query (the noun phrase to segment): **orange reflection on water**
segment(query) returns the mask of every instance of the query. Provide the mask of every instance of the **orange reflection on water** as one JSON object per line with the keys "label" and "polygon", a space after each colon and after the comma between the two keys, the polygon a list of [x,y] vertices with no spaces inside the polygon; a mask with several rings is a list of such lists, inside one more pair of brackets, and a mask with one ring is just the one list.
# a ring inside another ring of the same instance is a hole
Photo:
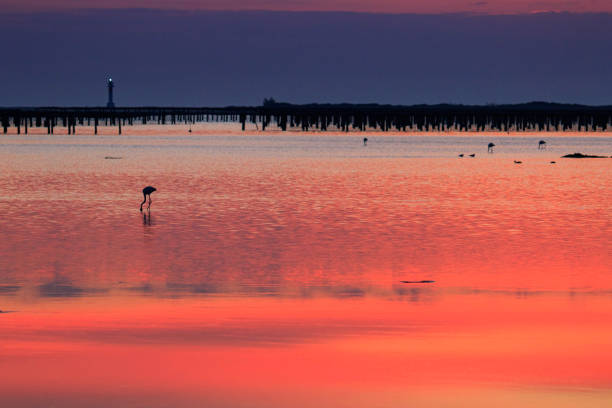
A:
{"label": "orange reflection on water", "polygon": [[207,396],[227,393],[241,403],[240,393],[260,393],[273,400],[275,394],[307,389],[317,399],[328,389],[361,392],[385,391],[403,394],[405,398],[421,389],[479,385],[486,389],[533,386],[606,389],[612,384],[609,323],[612,312],[610,296],[588,296],[573,298],[556,294],[519,299],[503,294],[474,295],[449,294],[429,305],[385,299],[363,299],[343,300],[324,298],[305,301],[263,298],[176,299],[172,300],[122,298],[61,302],[48,305],[46,312],[26,311],[5,316],[4,326],[2,389],[7,392],[32,387],[40,392],[90,394],[104,388],[109,395],[137,395],[150,390],[171,399],[188,395],[206,400]]}
{"label": "orange reflection on water", "polygon": [[[11,407],[37,406],[47,398],[61,406],[79,406],[94,399],[99,406],[398,406],[456,406],[490,404],[510,406],[536,400],[539,405],[562,406],[561,396],[582,406],[597,406],[609,399],[612,380],[609,321],[612,313],[610,160],[563,161],[555,149],[572,149],[581,139],[550,140],[550,151],[529,150],[533,141],[527,138],[496,141],[502,152],[466,160],[456,158],[456,152],[477,150],[486,139],[456,136],[438,139],[374,136],[365,150],[357,136],[194,136],[187,138],[127,136],[104,141],[79,137],[8,143],[0,158],[0,235],[0,296],[1,350],[0,393]],[[137,212],[141,187],[156,185],[150,219]],[[610,148],[612,139],[601,137],[586,144],[591,149]],[[404,284],[402,280],[435,280],[430,284]],[[523,160],[521,167],[512,163],[515,156]]]}

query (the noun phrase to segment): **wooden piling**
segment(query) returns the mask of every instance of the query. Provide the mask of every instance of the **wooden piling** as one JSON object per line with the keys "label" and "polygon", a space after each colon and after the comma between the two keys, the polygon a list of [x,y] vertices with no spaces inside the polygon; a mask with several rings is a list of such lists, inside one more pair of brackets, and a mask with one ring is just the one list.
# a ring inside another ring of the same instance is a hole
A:
{"label": "wooden piling", "polygon": [[595,107],[568,105],[535,106],[525,105],[489,106],[428,106],[400,107],[372,105],[282,105],[260,107],[198,108],[116,108],[111,110],[104,108],[0,108],[0,117],[4,133],[11,126],[15,125],[17,134],[21,134],[23,126],[26,135],[31,127],[47,127],[48,134],[53,134],[55,127],[60,120],[67,129],[68,134],[76,134],[77,123],[90,125],[93,119],[94,134],[98,135],[98,125],[118,126],[118,132],[122,132],[124,125],[132,126],[151,122],[161,124],[212,122],[237,122],[245,131],[247,121],[257,125],[261,122],[261,129],[266,130],[273,124],[283,131],[293,128],[300,128],[307,132],[313,128],[323,131],[338,130],[346,132],[353,130],[366,131],[371,129],[387,132],[392,130],[401,131],[428,130],[443,131],[530,131],[539,130],[560,131],[608,131],[612,125],[612,107]]}

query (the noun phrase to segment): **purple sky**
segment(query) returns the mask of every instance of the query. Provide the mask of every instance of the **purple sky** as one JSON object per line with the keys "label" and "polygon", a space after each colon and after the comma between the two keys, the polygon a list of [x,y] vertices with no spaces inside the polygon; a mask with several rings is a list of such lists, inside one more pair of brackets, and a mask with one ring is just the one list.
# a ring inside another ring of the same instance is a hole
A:
{"label": "purple sky", "polygon": [[0,0],[0,5],[3,9],[38,11],[42,10],[118,8],[178,9],[185,10],[272,10],[295,11],[338,11],[400,13],[445,13],[468,12],[496,14],[506,14],[529,13],[546,11],[563,12],[612,12],[612,1],[608,0],[103,0]]}
{"label": "purple sky", "polygon": [[577,14],[559,13],[501,16],[379,14],[288,12],[233,12],[128,10],[84,11],[0,13],[0,45],[2,49],[0,106],[49,105],[101,105],[105,103],[105,80],[110,74],[116,82],[115,94],[117,105],[171,105],[214,106],[234,104],[260,104],[265,96],[296,103],[319,102],[372,102],[402,104],[429,103],[510,103],[537,100],[594,104],[612,104],[612,14]]}

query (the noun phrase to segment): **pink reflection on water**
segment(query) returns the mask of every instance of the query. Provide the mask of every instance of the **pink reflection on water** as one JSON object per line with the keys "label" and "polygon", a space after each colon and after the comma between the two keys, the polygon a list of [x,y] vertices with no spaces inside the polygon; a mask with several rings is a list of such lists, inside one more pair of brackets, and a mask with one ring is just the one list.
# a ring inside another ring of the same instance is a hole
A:
{"label": "pink reflection on water", "polygon": [[[77,137],[33,143],[26,138],[9,143],[1,154],[0,195],[0,309],[17,313],[2,313],[1,390],[26,407],[25,389],[57,395],[65,406],[100,392],[125,403],[129,398],[160,406],[167,400],[189,407],[196,402],[222,406],[246,404],[254,397],[256,406],[283,405],[285,394],[307,389],[319,405],[337,406],[341,390],[362,390],[370,396],[363,401],[386,400],[392,394],[405,401],[420,390],[456,387],[499,398],[505,386],[609,389],[612,382],[609,320],[612,313],[610,162],[606,160],[562,161],[553,146],[547,153],[527,150],[532,142],[507,141],[507,150],[520,155],[524,165],[515,166],[509,153],[459,160],[454,153],[479,147],[483,141],[454,137],[435,142],[376,136],[365,151],[355,136],[267,138],[205,135],[182,140],[127,137],[103,141]],[[150,218],[145,222],[138,209],[143,185],[156,186]],[[437,397],[423,398],[421,406],[449,406]],[[400,280],[435,280],[430,285],[405,285]],[[148,389],[167,396],[158,400],[143,398]],[[602,137],[588,146],[594,149],[612,145]],[[553,407],[559,400],[554,395],[540,399]],[[570,147],[580,140],[552,141]],[[108,155],[123,157],[119,160],[103,160]]]}

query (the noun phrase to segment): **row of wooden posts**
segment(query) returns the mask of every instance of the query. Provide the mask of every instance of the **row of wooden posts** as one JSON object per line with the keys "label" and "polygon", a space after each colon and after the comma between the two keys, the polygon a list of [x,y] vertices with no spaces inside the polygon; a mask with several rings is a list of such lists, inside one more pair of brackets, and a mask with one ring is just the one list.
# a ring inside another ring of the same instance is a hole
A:
{"label": "row of wooden posts", "polygon": [[93,126],[96,135],[100,126],[116,126],[120,135],[123,127],[141,124],[192,124],[204,122],[231,122],[240,123],[244,131],[247,123],[255,124],[258,129],[265,130],[272,125],[284,131],[291,129],[330,131],[372,130],[391,131],[422,131],[426,130],[443,131],[449,130],[464,131],[474,130],[479,131],[565,131],[569,130],[606,131],[612,128],[612,110],[600,109],[582,109],[558,111],[529,110],[517,111],[487,110],[452,110],[430,109],[412,110],[384,109],[366,110],[334,109],[246,108],[118,108],[112,109],[98,108],[22,108],[14,109],[0,108],[0,120],[5,135],[11,126],[15,127],[18,134],[25,133],[32,127],[46,128],[48,134],[53,134],[55,128],[61,125],[70,134],[75,134],[77,126]]}

